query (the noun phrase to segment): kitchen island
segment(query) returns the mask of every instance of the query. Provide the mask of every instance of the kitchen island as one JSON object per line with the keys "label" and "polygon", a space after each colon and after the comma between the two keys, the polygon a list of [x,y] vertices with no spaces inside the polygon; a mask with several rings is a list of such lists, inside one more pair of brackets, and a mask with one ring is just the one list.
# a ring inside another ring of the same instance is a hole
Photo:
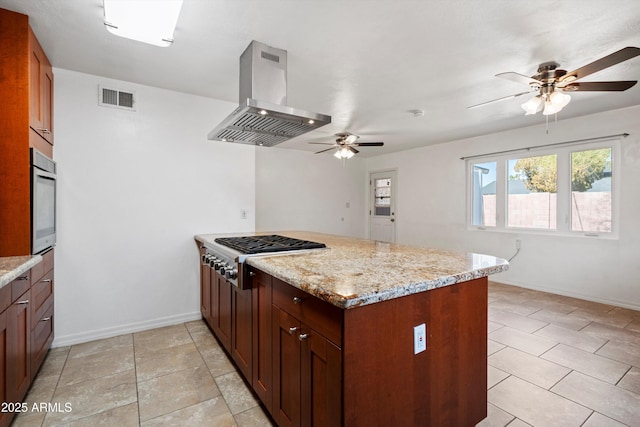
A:
{"label": "kitchen island", "polygon": [[[205,318],[219,338],[220,317],[228,312],[230,316],[228,351],[273,417],[279,425],[410,426],[473,426],[487,416],[487,276],[508,269],[507,261],[487,255],[458,253],[307,232],[278,232],[285,236],[325,243],[327,248],[295,253],[248,257],[243,267],[247,290],[220,291],[224,278],[203,263],[201,288],[210,308]],[[203,254],[216,235],[200,235],[195,237]],[[219,296],[230,299],[229,310],[220,308]]]}

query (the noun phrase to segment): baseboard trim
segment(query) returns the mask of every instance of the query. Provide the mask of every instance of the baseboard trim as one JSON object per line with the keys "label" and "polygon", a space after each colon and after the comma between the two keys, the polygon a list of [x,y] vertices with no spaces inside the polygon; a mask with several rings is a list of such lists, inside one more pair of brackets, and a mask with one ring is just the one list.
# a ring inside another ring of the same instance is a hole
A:
{"label": "baseboard trim", "polygon": [[161,318],[126,324],[107,328],[60,336],[56,336],[52,344],[52,348],[79,344],[95,340],[107,338],[125,334],[139,332],[160,327],[169,326],[186,322],[201,319],[201,312],[192,312],[178,315],[169,316]]}
{"label": "baseboard trim", "polygon": [[516,281],[504,280],[490,280],[490,281],[518,287],[550,293],[585,300],[629,309],[633,310],[640,311],[640,306],[621,301],[614,300],[603,298],[598,298],[588,295],[572,292],[566,292],[566,291],[554,288],[541,286],[534,286]]}

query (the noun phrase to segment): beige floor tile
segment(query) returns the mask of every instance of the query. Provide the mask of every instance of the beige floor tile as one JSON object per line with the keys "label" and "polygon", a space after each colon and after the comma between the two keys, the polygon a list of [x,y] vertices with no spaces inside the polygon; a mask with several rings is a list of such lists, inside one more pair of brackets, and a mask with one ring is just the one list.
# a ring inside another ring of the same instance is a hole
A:
{"label": "beige floor tile", "polygon": [[544,309],[530,315],[529,317],[569,329],[576,330],[580,330],[592,322],[590,320],[579,318],[569,318],[566,313],[545,309]]}
{"label": "beige floor tile", "polygon": [[600,323],[616,327],[623,328],[628,325],[633,321],[633,317],[623,312],[617,311],[612,311],[604,313],[602,312],[590,312],[579,309],[566,316],[570,319],[573,318],[577,318],[594,321]]}
{"label": "beige floor tile", "polygon": [[630,366],[595,354],[561,344],[560,344],[539,357],[543,359],[548,360],[607,382],[615,385],[622,377],[629,370]]}
{"label": "beige floor tile", "polygon": [[222,348],[218,347],[212,347],[204,351],[200,352],[211,374],[214,378],[234,372],[235,372],[235,368]]}
{"label": "beige floor tile", "polygon": [[69,358],[71,359],[85,356],[110,350],[121,349],[129,349],[133,350],[133,337],[131,333],[110,338],[93,341],[72,346],[69,353]]}
{"label": "beige floor tile", "polygon": [[132,403],[130,404],[118,407],[84,418],[66,424],[65,427],[110,427],[114,426],[123,427],[139,427],[139,420],[138,407],[137,403]]}
{"label": "beige floor tile", "polygon": [[184,344],[191,343],[192,339],[187,329],[184,324],[181,324],[140,332],[134,334],[134,346],[136,354],[140,354],[144,352],[148,352],[176,346]]}
{"label": "beige floor tile", "polygon": [[632,367],[625,375],[622,379],[617,385],[622,388],[640,395],[640,368]]}
{"label": "beige floor tile", "polygon": [[145,352],[141,354],[136,354],[136,373],[138,382],[146,381],[150,379],[186,369],[200,366],[204,366],[204,362],[194,343],[193,342],[158,350]]}
{"label": "beige floor tile", "polygon": [[45,377],[50,376],[59,377],[63,369],[67,359],[70,347],[66,347],[62,349],[51,349],[46,356],[40,369],[38,373],[38,377]]}
{"label": "beige floor tile", "polygon": [[640,319],[635,318],[637,319],[634,320],[625,327],[625,329],[636,332],[640,332]]}
{"label": "beige floor tile", "polygon": [[276,427],[276,424],[272,422],[268,415],[266,414],[264,409],[260,406],[257,406],[241,413],[235,415],[235,419],[239,427]]}
{"label": "beige floor tile", "polygon": [[593,409],[602,414],[617,421],[633,426],[640,426],[640,395],[628,391],[589,376],[574,371],[562,380],[552,388],[553,392],[573,401]]}
{"label": "beige floor tile", "polygon": [[102,377],[112,375],[116,373],[127,371],[135,368],[134,361],[133,347],[131,345],[123,347],[115,347],[114,349],[91,353],[73,358],[69,356],[60,377],[59,386],[65,386]]}
{"label": "beige floor tile", "polygon": [[555,427],[563,427],[580,426],[592,414],[590,410],[571,401],[513,376],[506,379],[488,391],[488,398],[489,402],[525,422],[534,426]]}
{"label": "beige floor tile", "polygon": [[596,352],[596,354],[624,363],[638,367],[640,367],[640,345],[635,345],[627,343],[615,341],[610,341]]}
{"label": "beige floor tile", "polygon": [[510,374],[506,372],[494,367],[489,364],[487,372],[487,388],[489,389],[497,384],[509,376]]}
{"label": "beige floor tile", "polygon": [[490,304],[490,307],[513,313],[518,314],[525,316],[528,316],[540,310],[540,307],[530,305],[530,304],[502,300],[498,300]]}
{"label": "beige floor tile", "polygon": [[51,412],[46,415],[44,425],[58,425],[83,418],[121,406],[135,402],[137,398],[135,376],[134,369],[112,375],[67,386],[61,386],[57,387],[51,403],[57,403],[64,407],[68,402],[71,406],[71,412]]}
{"label": "beige floor tile", "polygon": [[589,418],[583,425],[583,427],[627,427],[627,425],[618,422],[601,414],[594,412]]}
{"label": "beige floor tile", "polygon": [[238,373],[234,371],[234,372],[214,378],[232,414],[238,414],[254,407],[258,406],[258,402]]}
{"label": "beige floor tile", "polygon": [[510,423],[516,417],[489,403],[487,407],[487,418],[486,418],[475,426],[480,427],[503,427]]}
{"label": "beige floor tile", "polygon": [[550,339],[579,349],[593,353],[604,345],[607,341],[607,340],[589,335],[585,333],[566,328],[552,324],[549,325],[535,332],[535,335]]}
{"label": "beige floor tile", "polygon": [[532,333],[546,326],[549,323],[505,311],[495,308],[489,308],[489,320],[493,322],[529,333]]}
{"label": "beige floor tile", "polygon": [[526,423],[525,422],[521,420],[516,418],[512,422],[508,424],[508,427],[534,427],[530,424]]}
{"label": "beige floor tile", "polygon": [[209,330],[204,320],[200,319],[200,320],[193,321],[185,323],[185,326],[190,334],[202,332],[209,331]]}
{"label": "beige floor tile", "polygon": [[489,338],[492,340],[507,346],[538,356],[551,348],[557,344],[557,342],[545,338],[530,334],[509,327],[505,327],[489,334]]}
{"label": "beige floor tile", "polygon": [[623,329],[595,322],[594,321],[581,330],[582,332],[605,339],[628,343],[640,346],[640,332],[631,331],[627,329]]}
{"label": "beige floor tile", "polygon": [[28,412],[20,413],[15,416],[11,424],[11,427],[37,427],[41,426],[43,422],[47,412],[34,412],[30,410]]}
{"label": "beige floor tile", "polygon": [[488,355],[490,355],[506,347],[504,346],[506,345],[501,344],[489,339],[488,342]]}
{"label": "beige floor tile", "polygon": [[141,423],[141,427],[173,427],[178,426],[201,427],[235,427],[237,425],[222,396],[218,396],[200,403],[163,415]]}
{"label": "beige floor tile", "polygon": [[505,325],[493,322],[492,323],[489,319],[488,324],[488,332],[492,332],[501,328]]}
{"label": "beige floor tile", "polygon": [[520,378],[545,389],[550,388],[570,372],[568,368],[539,358],[527,353],[511,348],[506,348],[488,357],[488,361],[489,365]]}
{"label": "beige floor tile", "polygon": [[141,421],[146,421],[216,397],[221,394],[208,371],[204,366],[183,370],[138,383],[138,393],[140,417]]}
{"label": "beige floor tile", "polygon": [[213,336],[212,332],[208,330],[195,332],[191,333],[192,338],[197,347],[199,351],[206,351],[212,348],[221,349],[220,345],[216,338]]}
{"label": "beige floor tile", "polygon": [[48,376],[42,377],[38,375],[35,379],[23,401],[29,404],[44,402],[50,402],[52,398],[57,385],[58,385],[58,378],[54,376]]}

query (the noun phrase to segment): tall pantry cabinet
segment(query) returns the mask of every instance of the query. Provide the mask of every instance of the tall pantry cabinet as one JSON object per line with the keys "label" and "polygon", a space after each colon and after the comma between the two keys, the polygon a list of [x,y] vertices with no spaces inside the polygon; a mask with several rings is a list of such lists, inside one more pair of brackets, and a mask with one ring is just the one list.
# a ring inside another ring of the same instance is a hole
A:
{"label": "tall pantry cabinet", "polygon": [[30,150],[31,146],[52,159],[53,155],[53,79],[52,66],[29,25],[28,16],[6,10],[0,8],[0,97],[3,107],[0,118],[0,226],[2,237],[0,241],[0,256],[27,255],[31,253],[30,195]]}

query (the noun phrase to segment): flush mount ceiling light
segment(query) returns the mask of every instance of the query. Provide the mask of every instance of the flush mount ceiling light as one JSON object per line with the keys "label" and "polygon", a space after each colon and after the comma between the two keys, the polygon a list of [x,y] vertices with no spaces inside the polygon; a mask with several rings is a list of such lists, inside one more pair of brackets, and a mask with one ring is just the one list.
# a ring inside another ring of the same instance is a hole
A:
{"label": "flush mount ceiling light", "polygon": [[104,24],[108,31],[115,35],[153,45],[163,47],[170,46],[173,42],[173,36],[183,0],[104,0]]}

